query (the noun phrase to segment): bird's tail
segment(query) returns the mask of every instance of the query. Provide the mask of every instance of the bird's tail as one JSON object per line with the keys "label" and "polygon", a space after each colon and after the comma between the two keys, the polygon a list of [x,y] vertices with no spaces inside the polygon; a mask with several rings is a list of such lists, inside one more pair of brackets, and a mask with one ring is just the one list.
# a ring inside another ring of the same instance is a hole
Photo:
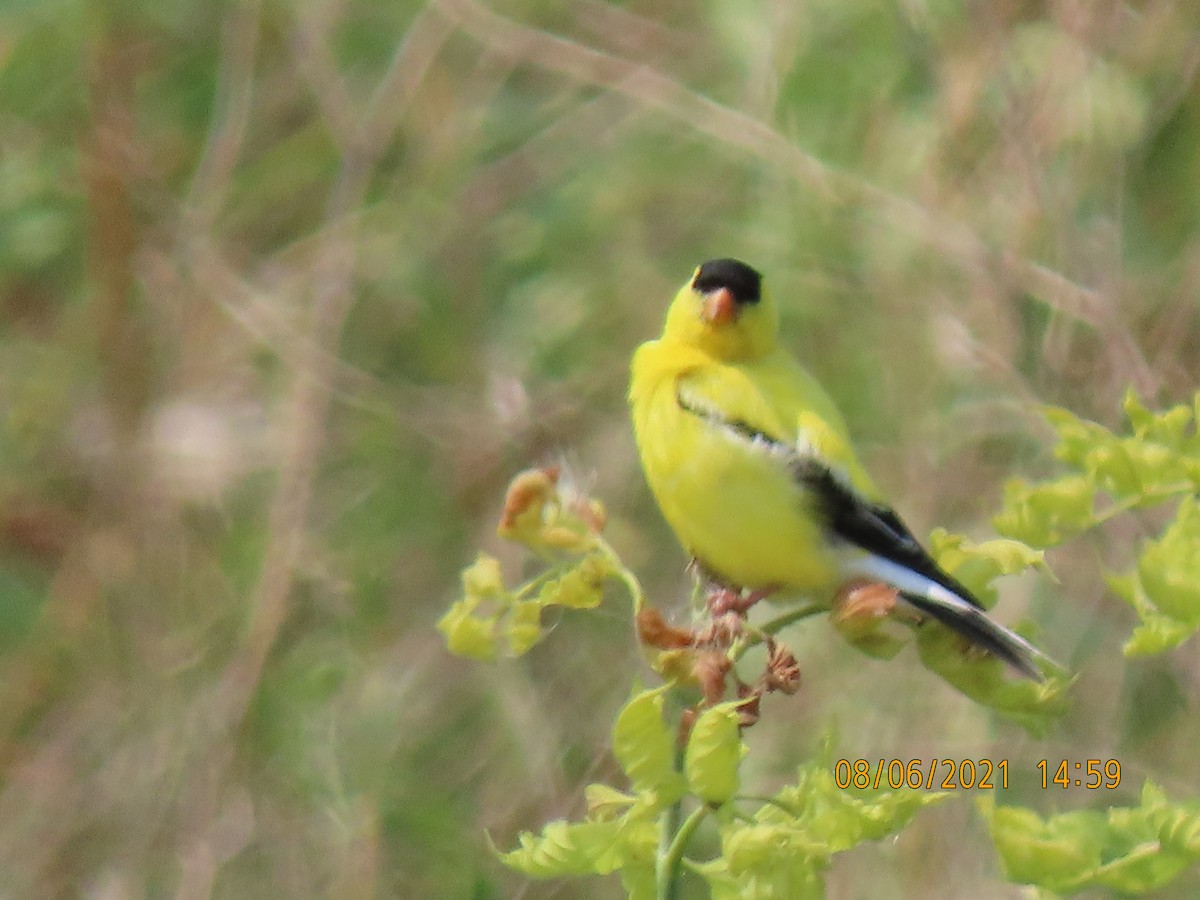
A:
{"label": "bird's tail", "polygon": [[991,620],[980,606],[926,576],[893,561],[869,554],[856,561],[851,568],[856,574],[891,585],[898,590],[902,598],[918,612],[939,622],[980,648],[993,654],[1025,676],[1041,682],[1044,677],[1043,668],[1063,669],[1055,661],[1021,636]]}

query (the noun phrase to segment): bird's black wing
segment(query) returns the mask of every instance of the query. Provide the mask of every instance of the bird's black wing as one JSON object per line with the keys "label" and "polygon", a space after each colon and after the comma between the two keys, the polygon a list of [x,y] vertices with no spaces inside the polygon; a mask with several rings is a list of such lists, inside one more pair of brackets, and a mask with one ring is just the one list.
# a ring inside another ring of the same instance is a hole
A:
{"label": "bird's black wing", "polygon": [[701,417],[751,443],[767,449],[786,461],[794,477],[814,500],[815,511],[831,534],[868,552],[906,567],[941,585],[973,605],[982,608],[978,600],[960,583],[940,568],[895,512],[887,506],[867,500],[842,477],[814,454],[806,453],[751,423],[728,419],[678,392],[676,401],[685,412]]}
{"label": "bird's black wing", "polygon": [[947,590],[953,597],[938,597],[934,591],[907,591],[897,587],[902,597],[918,612],[936,620],[978,646],[990,652],[1030,678],[1042,680],[1038,661],[1058,666],[1021,636],[990,620],[976,597],[963,585],[943,570],[932,558],[892,508],[865,498],[839,473],[812,453],[808,453],[745,421],[730,420],[680,394],[676,395],[682,410],[702,418],[782,460],[813,505],[813,512],[823,523],[830,536],[912,572]]}
{"label": "bird's black wing", "polygon": [[817,512],[835,536],[875,555],[903,566],[928,578],[977,607],[983,607],[967,588],[943,570],[932,558],[895,512],[887,506],[867,500],[834,471],[814,456],[797,453],[791,463],[792,473],[814,499]]}
{"label": "bird's black wing", "polygon": [[941,599],[933,592],[912,592],[901,589],[900,594],[916,610],[938,621],[976,645],[988,651],[1034,680],[1043,680],[1038,661],[1058,666],[1021,636],[989,619],[979,602],[969,590],[937,565],[895,513],[888,507],[867,501],[826,466],[813,458],[797,455],[792,465],[795,476],[816,500],[817,508],[832,533],[874,555],[913,571],[948,590],[954,597]]}

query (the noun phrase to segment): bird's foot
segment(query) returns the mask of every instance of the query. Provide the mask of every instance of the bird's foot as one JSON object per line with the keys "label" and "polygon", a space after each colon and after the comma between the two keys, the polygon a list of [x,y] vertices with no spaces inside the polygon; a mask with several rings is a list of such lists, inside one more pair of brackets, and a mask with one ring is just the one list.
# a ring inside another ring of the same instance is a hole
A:
{"label": "bird's foot", "polygon": [[[701,711],[722,702],[731,691],[737,698],[738,725],[745,729],[760,719],[762,697],[769,693],[794,694],[800,687],[800,670],[794,655],[775,637],[750,624],[747,614],[754,604],[778,591],[777,585],[750,590],[728,587],[693,560],[692,568],[708,614],[707,621],[689,629],[672,625],[655,609],[648,607],[639,612],[636,620],[639,637],[643,645],[659,651],[652,664],[665,677],[692,683],[700,689],[702,701],[681,718],[680,740],[685,743],[691,726]],[[739,676],[736,665],[746,648],[759,643],[766,644],[766,664],[760,677],[748,683]]]}
{"label": "bird's foot", "polygon": [[706,603],[709,611],[714,617],[721,616],[727,613],[732,613],[744,617],[752,606],[776,592],[777,588],[773,586],[748,591],[736,590],[720,585],[713,585],[706,597]]}

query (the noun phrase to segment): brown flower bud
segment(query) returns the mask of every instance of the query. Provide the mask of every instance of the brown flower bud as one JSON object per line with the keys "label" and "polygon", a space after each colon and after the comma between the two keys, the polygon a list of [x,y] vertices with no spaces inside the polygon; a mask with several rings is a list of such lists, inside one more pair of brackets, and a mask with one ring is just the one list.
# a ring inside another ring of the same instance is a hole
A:
{"label": "brown flower bud", "polygon": [[594,534],[599,534],[603,531],[607,521],[607,515],[604,505],[598,499],[580,497],[573,500],[570,505],[570,511],[585,524],[588,529]]}
{"label": "brown flower bud", "polygon": [[761,715],[761,693],[757,691],[751,691],[738,706],[737,710],[739,727],[746,728],[756,724]]}
{"label": "brown flower bud", "polygon": [[511,481],[507,490],[503,512],[497,529],[502,535],[514,531],[521,515],[535,508],[539,511],[553,493],[559,477],[559,468],[551,466],[539,469],[527,469],[517,474]]}
{"label": "brown flower bud", "polygon": [[677,735],[677,746],[681,748],[686,747],[691,733],[692,728],[698,716],[698,712],[695,708],[689,707],[684,709],[680,717],[679,729]]}
{"label": "brown flower bud", "polygon": [[765,683],[768,690],[773,691],[777,690],[790,696],[796,693],[799,689],[801,681],[800,669],[794,656],[788,648],[781,644],[772,641],[769,650],[765,679]]}
{"label": "brown flower bud", "polygon": [[878,621],[889,615],[896,606],[899,594],[893,587],[879,582],[856,581],[846,585],[839,591],[833,602],[832,615],[834,625],[844,632],[855,633],[868,631],[874,628]]}
{"label": "brown flower bud", "polygon": [[671,625],[666,621],[658,610],[652,607],[646,607],[637,613],[635,620],[639,639],[645,645],[663,650],[680,649],[692,646],[695,641],[695,633]]}
{"label": "brown flower bud", "polygon": [[696,679],[700,686],[706,705],[713,705],[720,702],[724,696],[726,677],[732,667],[725,653],[714,651],[705,651],[697,655],[694,671]]}

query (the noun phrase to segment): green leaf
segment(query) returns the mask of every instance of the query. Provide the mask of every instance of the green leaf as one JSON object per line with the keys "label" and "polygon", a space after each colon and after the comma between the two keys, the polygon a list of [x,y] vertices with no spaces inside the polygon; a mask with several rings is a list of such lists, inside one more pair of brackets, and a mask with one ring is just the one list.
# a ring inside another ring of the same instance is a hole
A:
{"label": "green leaf", "polygon": [[1193,420],[1192,410],[1188,406],[1180,404],[1158,414],[1153,413],[1143,405],[1135,390],[1131,386],[1127,390],[1122,402],[1123,410],[1135,433],[1138,437],[1164,444],[1177,451],[1182,450],[1185,442],[1185,432]]}
{"label": "green leaf", "polygon": [[829,864],[826,855],[806,853],[799,835],[794,829],[781,826],[747,824],[727,830],[722,837],[722,856],[707,864],[695,867],[708,881],[713,900],[773,900],[777,898],[794,898],[798,900],[820,900],[826,895],[823,874]]}
{"label": "green leaf", "polygon": [[[531,877],[546,878],[607,874],[619,870],[630,896],[653,898],[653,890],[646,894],[647,886],[653,888],[656,853],[659,837],[657,807],[600,785],[590,785],[587,793],[605,813],[602,817],[575,823],[559,820],[546,824],[540,833],[524,832],[520,835],[518,849],[497,854],[504,864]],[[619,810],[624,811],[620,817],[612,814]]]}
{"label": "green leaf", "polygon": [[1200,625],[1200,506],[1194,497],[1187,497],[1180,503],[1174,520],[1158,540],[1147,542],[1137,564],[1138,577],[1147,599],[1161,612],[1185,623]]}
{"label": "green leaf", "polygon": [[597,783],[586,785],[585,790],[585,796],[589,818],[608,818],[617,813],[623,813],[636,803],[638,798],[607,785]]}
{"label": "green leaf", "polygon": [[1123,655],[1131,658],[1135,657],[1159,654],[1176,647],[1194,634],[1196,628],[1165,615],[1151,613],[1145,617],[1135,629],[1122,647]]}
{"label": "green leaf", "polygon": [[519,835],[519,848],[499,855],[505,865],[532,877],[544,878],[598,874],[606,874],[615,870],[622,863],[618,842],[623,822],[619,820],[574,823],[558,820],[547,823],[538,835],[526,831]]}
{"label": "green leaf", "polygon": [[1147,484],[1138,462],[1147,462],[1139,458],[1146,447],[1137,440],[1119,440],[1111,438],[1105,443],[1096,445],[1088,451],[1084,464],[1084,475],[1099,489],[1121,499],[1141,497],[1147,489]]}
{"label": "green leaf", "polygon": [[454,654],[483,661],[490,661],[496,659],[498,648],[495,619],[477,617],[474,612],[478,602],[475,598],[466,598],[456,602],[437,622],[436,627],[445,636],[448,649]]}
{"label": "green leaf", "polygon": [[1106,575],[1106,581],[1113,593],[1130,604],[1139,616],[1140,623],[1123,646],[1123,655],[1133,657],[1157,654],[1173,648],[1188,638],[1196,629],[1191,625],[1159,612],[1147,596],[1136,570],[1120,575],[1112,574]]}
{"label": "green leaf", "polygon": [[481,551],[472,565],[463,570],[461,577],[464,592],[468,597],[483,598],[501,598],[506,592],[499,560]]}
{"label": "green leaf", "polygon": [[1179,492],[1195,479],[1197,472],[1196,460],[1189,458],[1189,440],[1186,433],[1193,420],[1191,407],[1178,405],[1160,414],[1147,411],[1131,389],[1125,396],[1124,408],[1133,431],[1133,436],[1119,438],[1100,425],[1082,420],[1065,410],[1049,408],[1043,412],[1058,434],[1059,442],[1055,449],[1056,456],[1083,474],[1097,488],[1108,493],[1120,501],[1133,501],[1136,505],[1161,501],[1163,493]]}
{"label": "green leaf", "polygon": [[[439,620],[436,626],[446,639],[448,649],[454,654],[483,661],[493,661],[498,654],[500,643],[500,620],[506,608],[512,601],[512,596],[505,587],[499,561],[490,555],[480,552],[473,563],[462,571],[461,578],[464,594]],[[505,642],[511,647],[515,638],[523,641],[526,636],[512,634],[506,622],[504,629]]]}
{"label": "green leaf", "polygon": [[[1200,810],[1194,806],[1188,807],[1172,807],[1161,811],[1159,818],[1159,841],[1166,852],[1190,856],[1194,859],[1200,859]],[[1147,782],[1147,788],[1152,786]]]}
{"label": "green leaf", "polygon": [[1006,484],[1002,512],[993,518],[993,525],[999,533],[1036,548],[1050,547],[1062,542],[1094,524],[1095,487],[1087,478],[1081,475],[1069,475],[1054,481],[1033,485],[1016,478]]}
{"label": "green leaf", "polygon": [[1136,475],[1138,491],[1144,495],[1143,503],[1157,503],[1164,499],[1163,494],[1187,489],[1191,483],[1192,469],[1187,459],[1180,455],[1177,448],[1169,446],[1146,439],[1129,438],[1122,441],[1121,445]]}
{"label": "green leaf", "polygon": [[543,605],[558,605],[571,608],[582,609],[594,608],[600,605],[602,598],[603,582],[611,570],[611,565],[601,557],[591,556],[585,558],[559,578],[548,582],[541,591],[537,600]]}
{"label": "green leaf", "polygon": [[996,592],[991,586],[992,581],[1003,575],[1017,574],[1035,566],[1047,571],[1043,550],[1036,550],[1016,540],[999,539],[977,543],[971,542],[963,536],[938,528],[930,536],[931,551],[939,565],[969,588],[986,608],[991,608],[996,602]]}
{"label": "green leaf", "polygon": [[625,890],[628,900],[654,900],[658,897],[656,875],[653,856],[645,860],[639,859],[630,861],[623,865],[620,872],[622,886]]}
{"label": "green leaf", "polygon": [[1001,858],[1007,878],[1012,881],[1035,884],[1057,891],[1072,890],[1082,873],[1099,867],[1103,827],[1102,814],[1087,812],[1060,816],[1051,823],[1043,821],[1034,811],[1017,807],[995,807],[991,797],[980,801],[988,822],[993,842]]}
{"label": "green leaf", "polygon": [[980,800],[979,808],[987,823],[1008,879],[1065,894],[1101,886],[1125,893],[1143,893],[1163,887],[1182,871],[1200,860],[1200,847],[1195,836],[1200,833],[1200,804],[1172,804],[1158,787],[1146,781],[1140,807],[1110,807],[1107,811],[1079,810],[1044,819],[1026,808],[995,806],[993,797]]}
{"label": "green leaf", "polygon": [[682,776],[674,769],[676,735],[663,721],[664,693],[669,686],[635,693],[618,714],[613,727],[612,742],[614,755],[637,792],[655,792],[665,802],[672,802],[680,796],[683,788]]}
{"label": "green leaf", "polygon": [[1158,540],[1147,541],[1135,569],[1120,575],[1108,575],[1106,580],[1111,590],[1128,603],[1138,615],[1140,623],[1123,647],[1123,653],[1130,657],[1161,653],[1178,645],[1200,629],[1200,587],[1197,583],[1200,571],[1200,506],[1193,497],[1181,501],[1175,518]]}
{"label": "green leaf", "polygon": [[1064,673],[1051,671],[1042,682],[1012,676],[1005,664],[993,655],[985,654],[968,647],[960,636],[936,623],[929,623],[918,633],[917,644],[922,663],[971,699],[1018,723],[1034,736],[1042,736],[1067,710],[1067,692],[1073,680]]}
{"label": "green leaf", "polygon": [[1086,470],[1089,455],[1097,446],[1107,446],[1116,440],[1115,436],[1107,429],[1100,425],[1080,418],[1068,410],[1056,407],[1042,407],[1042,414],[1057,434],[1058,442],[1054,449],[1055,457],[1079,471]]}
{"label": "green leaf", "polygon": [[942,802],[950,793],[904,788],[896,791],[884,786],[879,789],[840,788],[834,776],[834,761],[827,754],[821,754],[800,768],[796,785],[784,788],[776,796],[775,803],[764,806],[754,818],[759,822],[780,823],[790,822],[803,828],[809,846],[826,854],[848,850],[867,840],[879,840],[904,828],[922,808]]}
{"label": "green leaf", "polygon": [[736,700],[714,706],[702,712],[694,724],[686,748],[684,768],[689,789],[708,804],[721,805],[731,800],[739,788],[739,769],[744,747],[741,741]]}
{"label": "green leaf", "polygon": [[821,751],[798,770],[797,780],[748,817],[727,817],[721,827],[722,855],[706,864],[692,866],[707,879],[713,898],[819,898],[824,896],[823,874],[835,854],[854,848],[865,841],[882,839],[903,829],[921,808],[944,801],[949,793],[907,789],[858,790],[838,788],[833,774],[832,741],[826,740]]}
{"label": "green leaf", "polygon": [[528,600],[515,602],[509,609],[503,619],[505,636],[508,653],[512,656],[522,656],[539,642],[543,634],[540,618],[542,607],[538,601]]}
{"label": "green leaf", "polygon": [[522,599],[555,570],[545,571],[512,591],[505,586],[499,561],[486,553],[480,553],[474,562],[461,573],[464,595],[439,621],[437,627],[446,637],[449,649],[456,654],[486,661],[494,660],[502,650],[509,657],[522,656],[535,646],[545,634],[541,624],[541,611],[548,606],[555,605],[580,609],[594,608],[601,603],[605,580],[617,571],[612,561],[600,554],[585,556],[557,577],[544,581],[534,599]]}

